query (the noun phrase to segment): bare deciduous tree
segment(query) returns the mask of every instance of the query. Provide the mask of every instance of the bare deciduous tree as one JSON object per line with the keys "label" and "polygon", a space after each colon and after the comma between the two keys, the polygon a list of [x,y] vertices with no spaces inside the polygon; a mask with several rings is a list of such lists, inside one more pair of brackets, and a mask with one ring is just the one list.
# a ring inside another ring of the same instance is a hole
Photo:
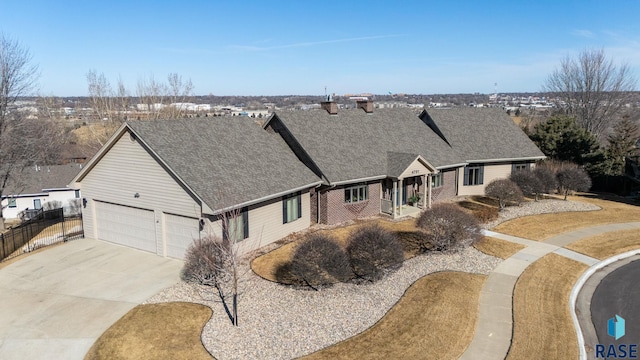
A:
{"label": "bare deciduous tree", "polygon": [[591,179],[585,170],[581,168],[573,167],[568,167],[561,170],[557,173],[557,180],[560,192],[564,194],[564,200],[568,200],[567,199],[569,192],[581,191],[588,191],[591,187],[592,184]]}
{"label": "bare deciduous tree", "polygon": [[[28,49],[19,42],[0,33],[0,197],[2,196],[9,180],[21,173],[25,167],[38,160],[37,156],[43,153],[37,150],[38,143],[38,131],[30,126],[38,125],[25,123],[23,115],[15,109],[15,104],[18,98],[29,94],[34,88],[35,82],[38,77],[38,66],[31,63],[32,57]],[[0,226],[4,227],[4,220],[0,209]]]}
{"label": "bare deciduous tree", "polygon": [[542,91],[557,94],[564,102],[569,115],[577,117],[578,124],[595,135],[599,140],[603,140],[616,118],[620,110],[626,103],[631,91],[635,90],[636,80],[627,64],[616,65],[606,57],[604,50],[584,50],[575,58],[569,56],[562,60],[561,65],[548,78]]}
{"label": "bare deciduous tree", "polygon": [[[200,239],[196,239],[189,247],[185,256],[185,265],[182,272],[182,276],[184,280],[215,288],[233,325],[238,326],[238,307],[239,285],[241,280],[249,270],[249,267],[241,265],[242,253],[248,249],[241,247],[240,242],[244,240],[246,231],[245,226],[247,225],[241,209],[233,209],[220,216],[220,222],[222,229],[223,237],[215,236],[210,228],[210,234]],[[231,307],[227,302],[231,296]]]}

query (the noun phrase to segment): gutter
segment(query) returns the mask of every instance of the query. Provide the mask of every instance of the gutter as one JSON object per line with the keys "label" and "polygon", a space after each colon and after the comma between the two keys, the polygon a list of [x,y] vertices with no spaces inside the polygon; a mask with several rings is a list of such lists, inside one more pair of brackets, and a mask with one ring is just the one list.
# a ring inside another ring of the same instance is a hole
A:
{"label": "gutter", "polygon": [[542,160],[546,158],[547,157],[543,155],[541,156],[526,157],[516,158],[502,158],[492,159],[472,160],[468,160],[469,163],[481,163],[494,162],[515,161],[537,160]]}
{"label": "gutter", "polygon": [[464,166],[468,165],[468,162],[463,162],[465,163],[460,163],[451,165],[447,165],[440,167],[436,167],[437,170],[444,170],[452,168],[464,167]]}
{"label": "gutter", "polygon": [[213,211],[212,215],[216,215],[221,213],[239,208],[256,204],[265,201],[284,196],[285,195],[299,191],[313,187],[317,187],[322,184],[322,181],[318,181],[313,183],[302,186],[292,189],[284,191],[274,194],[262,197],[258,199],[252,200]]}
{"label": "gutter", "polygon": [[334,187],[340,185],[359,182],[364,182],[376,180],[384,179],[388,177],[386,174],[384,175],[380,175],[371,177],[355,179],[342,181],[339,181],[331,184],[333,188]]}

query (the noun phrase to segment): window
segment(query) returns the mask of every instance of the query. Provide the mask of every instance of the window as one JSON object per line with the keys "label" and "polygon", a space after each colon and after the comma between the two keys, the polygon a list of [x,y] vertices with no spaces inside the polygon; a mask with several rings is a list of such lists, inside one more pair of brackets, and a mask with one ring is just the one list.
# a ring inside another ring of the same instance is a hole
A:
{"label": "window", "polygon": [[297,193],[288,195],[283,198],[283,224],[291,222],[301,218],[301,193],[299,192]]}
{"label": "window", "polygon": [[80,198],[80,190],[75,190],[75,198],[78,199]]}
{"label": "window", "polygon": [[368,185],[360,185],[358,186],[350,187],[344,189],[344,199],[345,203],[355,203],[363,201],[368,200]]}
{"label": "window", "polygon": [[16,200],[15,198],[10,198],[8,201],[8,207],[11,208],[15,208],[17,207]]}
{"label": "window", "polygon": [[226,218],[227,219],[223,219],[223,236],[224,240],[231,240],[241,241],[249,237],[248,216],[248,208],[244,208],[239,212],[227,213]]}
{"label": "window", "polygon": [[480,185],[484,184],[483,183],[483,179],[484,165],[480,164],[470,165],[464,168],[464,186]]}
{"label": "window", "polygon": [[42,208],[41,201],[40,199],[34,199],[34,209],[36,209],[37,210]]}
{"label": "window", "polygon": [[531,164],[529,163],[513,163],[512,166],[512,173],[523,170],[529,170]]}
{"label": "window", "polygon": [[441,172],[437,174],[431,176],[431,187],[434,188],[440,187],[443,186],[443,173]]}

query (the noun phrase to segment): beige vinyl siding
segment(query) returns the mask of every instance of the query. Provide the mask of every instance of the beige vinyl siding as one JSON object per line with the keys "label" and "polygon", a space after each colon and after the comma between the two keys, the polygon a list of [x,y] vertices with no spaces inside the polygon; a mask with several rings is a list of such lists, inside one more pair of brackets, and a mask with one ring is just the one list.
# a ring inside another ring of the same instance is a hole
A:
{"label": "beige vinyl siding", "polygon": [[405,171],[398,177],[401,178],[406,178],[415,176],[419,176],[431,173],[427,167],[418,159],[416,159],[413,163],[409,165]]}
{"label": "beige vinyl siding", "polygon": [[[151,209],[162,212],[191,217],[200,217],[200,206],[136,140],[132,141],[126,132],[87,174],[80,184],[83,197],[89,200],[100,200],[145,209]],[[92,209],[89,202],[84,210],[85,218],[85,230],[88,236],[95,236]],[[134,197],[137,192],[139,197]]]}
{"label": "beige vinyl siding", "polygon": [[[283,222],[282,198],[281,197],[249,206],[248,212],[249,230],[249,237],[238,244],[240,248],[240,253],[245,253],[269,244],[281,239],[294,232],[305,230],[310,226],[310,196],[308,191],[301,193],[301,218],[285,224]],[[217,220],[213,221],[208,217],[205,231],[222,239],[222,220]]]}
{"label": "beige vinyl siding", "polygon": [[465,195],[484,195],[484,191],[487,185],[493,180],[501,178],[508,178],[510,175],[512,166],[510,162],[506,164],[484,164],[484,170],[483,185],[464,186],[464,168],[461,168],[458,175],[458,195],[464,196]]}

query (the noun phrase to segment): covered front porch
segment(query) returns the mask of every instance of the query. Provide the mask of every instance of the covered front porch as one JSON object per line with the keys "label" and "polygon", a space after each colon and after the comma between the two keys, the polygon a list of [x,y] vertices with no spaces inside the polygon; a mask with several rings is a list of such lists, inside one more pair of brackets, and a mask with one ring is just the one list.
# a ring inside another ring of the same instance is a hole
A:
{"label": "covered front porch", "polygon": [[390,177],[382,181],[381,198],[381,212],[392,216],[394,219],[405,216],[412,216],[416,217],[423,209],[431,207],[431,175],[438,171],[420,155],[399,153],[389,153],[389,169],[395,169],[395,174],[390,170]]}

